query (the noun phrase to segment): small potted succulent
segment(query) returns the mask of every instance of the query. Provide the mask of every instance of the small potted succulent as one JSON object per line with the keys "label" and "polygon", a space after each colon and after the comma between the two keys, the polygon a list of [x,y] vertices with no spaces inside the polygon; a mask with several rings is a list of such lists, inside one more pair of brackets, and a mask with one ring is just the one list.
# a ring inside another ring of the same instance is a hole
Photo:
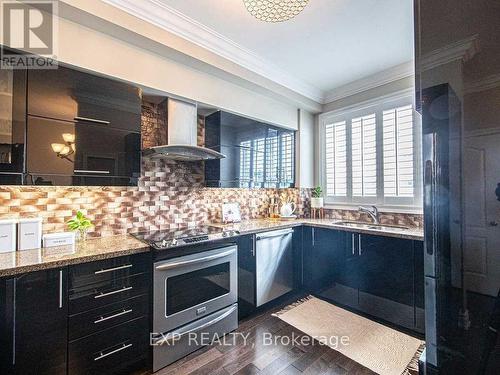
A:
{"label": "small potted succulent", "polygon": [[72,231],[75,231],[77,234],[77,241],[86,241],[87,237],[87,232],[93,225],[91,221],[81,211],[77,211],[76,216],[69,220],[67,223],[68,228]]}
{"label": "small potted succulent", "polygon": [[324,204],[323,198],[322,195],[322,190],[320,186],[318,186],[312,189],[311,206],[313,208],[323,208]]}

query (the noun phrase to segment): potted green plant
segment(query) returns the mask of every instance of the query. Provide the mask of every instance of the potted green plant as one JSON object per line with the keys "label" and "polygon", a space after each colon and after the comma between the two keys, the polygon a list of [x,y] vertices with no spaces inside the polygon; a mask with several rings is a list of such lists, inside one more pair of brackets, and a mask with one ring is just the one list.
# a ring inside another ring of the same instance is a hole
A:
{"label": "potted green plant", "polygon": [[87,237],[87,232],[93,225],[91,221],[81,211],[77,211],[76,216],[69,220],[67,223],[68,228],[72,231],[77,232],[77,241],[85,241]]}
{"label": "potted green plant", "polygon": [[323,198],[322,195],[322,190],[320,186],[316,186],[318,187],[313,188],[311,194],[311,207],[314,208],[323,208],[324,204]]}

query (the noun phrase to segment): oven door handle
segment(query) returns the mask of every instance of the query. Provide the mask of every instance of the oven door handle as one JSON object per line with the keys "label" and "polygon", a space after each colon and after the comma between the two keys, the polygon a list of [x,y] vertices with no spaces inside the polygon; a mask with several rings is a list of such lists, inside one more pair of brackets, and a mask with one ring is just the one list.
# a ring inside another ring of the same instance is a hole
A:
{"label": "oven door handle", "polygon": [[233,248],[231,250],[211,255],[200,258],[190,260],[174,262],[169,262],[155,267],[156,270],[163,271],[188,265],[205,262],[225,257],[234,253],[237,249]]}
{"label": "oven door handle", "polygon": [[180,339],[184,336],[189,334],[193,332],[199,331],[206,328],[211,326],[219,322],[227,317],[231,314],[238,308],[236,304],[229,309],[229,310],[225,312],[221,315],[207,322],[200,325],[187,330],[183,332],[178,332],[180,331],[170,333],[165,336],[156,342],[155,345],[162,345],[170,342],[171,341],[176,341]]}

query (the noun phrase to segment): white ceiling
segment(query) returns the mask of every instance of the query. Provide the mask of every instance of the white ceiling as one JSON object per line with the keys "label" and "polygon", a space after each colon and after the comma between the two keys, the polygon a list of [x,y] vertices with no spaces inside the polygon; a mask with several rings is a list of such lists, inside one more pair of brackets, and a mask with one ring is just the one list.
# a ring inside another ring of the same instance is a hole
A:
{"label": "white ceiling", "polygon": [[304,83],[322,91],[324,96],[333,89],[409,61],[413,60],[413,0],[311,0],[302,13],[292,20],[275,24],[262,22],[256,19],[247,12],[242,0],[157,0],[214,31],[224,37],[255,54],[265,61]]}

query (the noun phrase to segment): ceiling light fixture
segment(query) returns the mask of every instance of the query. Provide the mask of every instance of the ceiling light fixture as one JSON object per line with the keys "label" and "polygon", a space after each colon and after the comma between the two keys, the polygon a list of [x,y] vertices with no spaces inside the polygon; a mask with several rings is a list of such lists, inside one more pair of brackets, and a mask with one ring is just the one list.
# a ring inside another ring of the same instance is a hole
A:
{"label": "ceiling light fixture", "polygon": [[291,19],[299,14],[305,7],[308,3],[309,0],[243,0],[248,12],[258,19],[262,21],[274,23],[286,21]]}

